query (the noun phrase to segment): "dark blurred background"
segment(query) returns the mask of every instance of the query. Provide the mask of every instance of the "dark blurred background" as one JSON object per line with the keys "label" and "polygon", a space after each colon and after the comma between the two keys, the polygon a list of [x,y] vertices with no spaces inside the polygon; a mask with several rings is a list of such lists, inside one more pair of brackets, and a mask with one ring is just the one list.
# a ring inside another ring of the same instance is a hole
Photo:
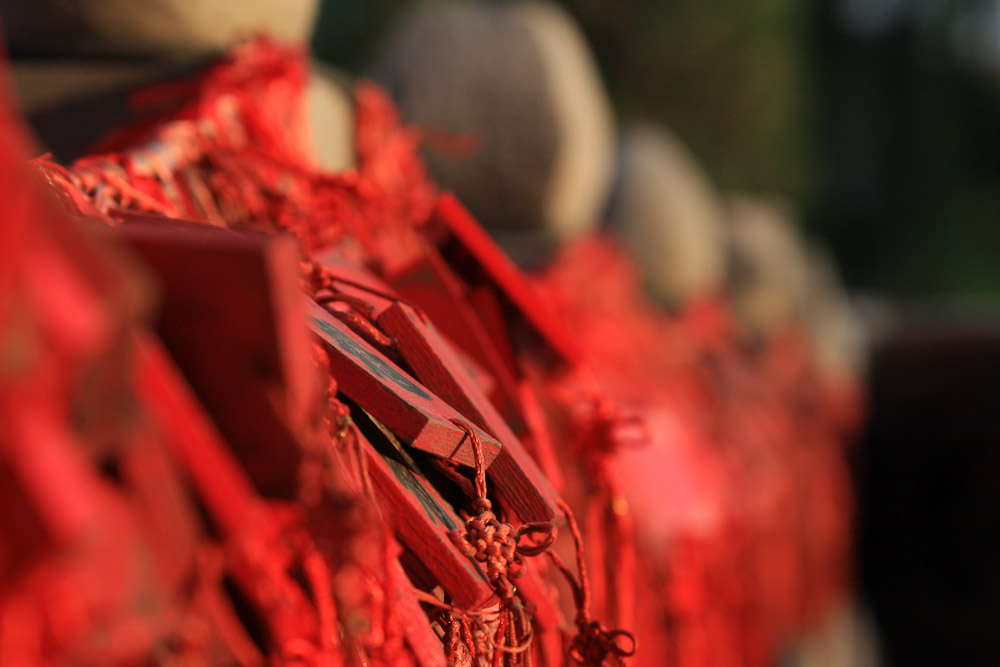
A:
{"label": "dark blurred background", "polygon": [[[644,119],[667,125],[687,143],[721,189],[780,195],[795,204],[807,234],[832,246],[849,290],[879,307],[869,310],[873,336],[870,372],[870,422],[855,461],[861,509],[858,566],[862,600],[875,618],[884,665],[1000,665],[1000,307],[1000,0],[560,0],[585,30],[622,123]],[[318,56],[360,75],[397,11],[410,3],[399,0],[325,0],[315,46]]]}
{"label": "dark blurred background", "polygon": [[[656,0],[560,0],[581,25],[595,53],[620,121],[661,121],[684,139],[722,189],[785,195],[800,208],[809,232],[833,244],[849,287],[900,298],[943,297],[974,303],[1000,291],[1000,160],[996,159],[1000,148],[1000,3],[988,0]],[[360,75],[378,43],[399,10],[412,3],[401,0],[325,0],[314,47],[319,57]]]}

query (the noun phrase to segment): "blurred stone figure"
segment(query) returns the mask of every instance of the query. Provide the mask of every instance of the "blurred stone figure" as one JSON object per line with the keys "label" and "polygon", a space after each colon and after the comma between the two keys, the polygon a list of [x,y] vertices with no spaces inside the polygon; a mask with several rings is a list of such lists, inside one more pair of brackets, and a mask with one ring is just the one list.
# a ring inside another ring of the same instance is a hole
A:
{"label": "blurred stone figure", "polygon": [[807,329],[814,346],[817,365],[822,373],[844,375],[861,378],[867,373],[870,344],[868,331],[857,309],[848,296],[833,257],[825,247],[815,245],[809,249],[808,262],[808,296],[804,316]]}
{"label": "blurred stone figure", "polygon": [[[312,36],[320,0],[250,0],[238,3],[227,0],[94,0],[22,2],[18,0],[0,0],[0,14],[13,56],[13,84],[35,132],[40,150],[52,151],[61,161],[70,161],[88,151],[105,133],[131,120],[129,100],[132,91],[163,80],[190,74],[218,53],[255,34],[267,34],[281,41],[305,43]],[[315,64],[308,83],[307,108],[317,163],[325,169],[342,170],[354,164],[353,113],[349,79],[331,67]]]}
{"label": "blurred stone figure", "polygon": [[38,145],[36,152],[51,152],[60,161],[69,162],[83,155],[108,132],[129,122],[133,118],[129,98],[132,92],[163,80],[188,74],[207,61],[202,58],[161,58],[132,61],[113,58],[73,57],[64,54],[57,57],[30,59],[14,59],[11,64],[12,84],[33,131]]}
{"label": "blurred stone figure", "polygon": [[749,335],[762,339],[789,325],[801,326],[810,339],[817,368],[824,375],[845,378],[863,377],[867,363],[868,337],[860,317],[845,291],[834,261],[826,249],[804,239],[791,212],[780,203],[744,196],[733,196],[730,207],[731,263],[730,292],[736,312]]}
{"label": "blurred stone figure", "polygon": [[621,143],[617,181],[608,216],[613,230],[623,241],[638,263],[649,294],[663,304],[677,305],[720,289],[725,279],[725,211],[705,173],[695,159],[675,136],[665,129],[652,126],[637,126],[625,130]]}
{"label": "blurred stone figure", "polygon": [[513,255],[526,250],[522,243],[567,239],[594,228],[609,187],[613,168],[613,123],[611,107],[592,58],[578,30],[563,11],[548,3],[473,4],[415,9],[402,18],[382,44],[374,69],[375,79],[390,92],[409,122],[452,133],[474,133],[476,146],[463,154],[445,151],[426,151],[427,164],[438,183],[454,192]]}
{"label": "blurred stone figure", "polygon": [[305,41],[312,33],[318,9],[318,0],[152,0],[0,0],[0,10],[10,50],[15,56],[88,55],[144,55],[157,56],[167,53],[195,54],[223,50],[237,41],[262,32],[284,41]]}
{"label": "blurred stone figure", "polygon": [[808,260],[804,242],[790,212],[777,202],[736,195],[730,201],[731,262],[730,287],[734,306],[738,315],[751,334],[763,338],[780,327],[802,319],[808,297]]}
{"label": "blurred stone figure", "polygon": [[353,82],[348,75],[333,67],[313,61],[306,96],[309,126],[312,132],[312,142],[317,164],[326,170],[341,171],[354,165],[355,158],[352,86]]}

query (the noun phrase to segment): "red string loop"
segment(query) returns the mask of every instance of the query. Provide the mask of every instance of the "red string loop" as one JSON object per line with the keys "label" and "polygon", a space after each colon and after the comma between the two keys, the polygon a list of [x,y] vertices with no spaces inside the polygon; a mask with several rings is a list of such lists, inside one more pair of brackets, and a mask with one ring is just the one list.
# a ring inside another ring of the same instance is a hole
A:
{"label": "red string loop", "polygon": [[541,539],[533,543],[525,544],[518,544],[517,551],[520,555],[532,557],[537,556],[545,552],[555,541],[558,535],[557,527],[552,522],[530,522],[524,524],[518,528],[516,536],[519,541],[521,537],[529,536],[542,535]]}

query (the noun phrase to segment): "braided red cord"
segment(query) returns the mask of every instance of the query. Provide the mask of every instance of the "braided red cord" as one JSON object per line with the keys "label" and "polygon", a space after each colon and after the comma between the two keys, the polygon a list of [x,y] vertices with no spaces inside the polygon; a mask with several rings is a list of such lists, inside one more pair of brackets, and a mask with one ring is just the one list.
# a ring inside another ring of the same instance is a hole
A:
{"label": "braided red cord", "polygon": [[[572,589],[577,608],[575,622],[579,631],[570,646],[569,655],[575,662],[586,667],[601,667],[609,659],[616,665],[624,665],[623,658],[631,656],[635,653],[636,645],[635,637],[629,631],[618,629],[609,631],[602,628],[599,622],[591,619],[591,595],[590,584],[585,561],[582,533],[570,508],[562,499],[556,499],[556,503],[566,517],[574,541],[579,579],[575,577],[570,569],[554,551],[548,551],[550,558],[566,579]],[[627,648],[623,647],[617,642],[620,637],[627,638],[632,645]]]}
{"label": "braided red cord", "polygon": [[444,638],[445,650],[448,657],[448,663],[449,667],[474,667],[473,654],[463,637],[463,626],[461,621],[457,617],[453,617],[449,624]]}

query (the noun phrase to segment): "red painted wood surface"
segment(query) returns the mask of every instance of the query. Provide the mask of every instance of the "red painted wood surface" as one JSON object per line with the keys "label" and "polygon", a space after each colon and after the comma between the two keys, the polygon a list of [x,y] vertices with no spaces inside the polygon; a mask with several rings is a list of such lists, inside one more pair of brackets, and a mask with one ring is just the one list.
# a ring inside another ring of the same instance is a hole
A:
{"label": "red painted wood surface", "polygon": [[8,584],[43,557],[45,553],[53,547],[55,537],[36,510],[29,490],[6,458],[5,453],[0,452],[0,505],[5,509],[0,524],[0,541],[3,545],[0,557],[0,584]]}
{"label": "red painted wood surface", "polygon": [[390,278],[390,282],[405,301],[418,307],[432,321],[448,340],[455,344],[492,375],[497,383],[489,397],[514,432],[522,435],[526,428],[517,398],[517,384],[502,356],[497,349],[492,337],[467,301],[468,288],[451,269],[435,249],[428,249],[421,258]]}
{"label": "red painted wood surface", "polygon": [[393,570],[390,577],[397,584],[390,591],[390,595],[394,595],[398,621],[401,625],[408,645],[412,651],[420,667],[448,667],[448,661],[443,651],[441,641],[427,622],[425,614],[413,592],[405,573],[398,561],[393,561],[390,566]]}
{"label": "red painted wood surface", "polygon": [[166,349],[155,338],[147,336],[138,341],[138,355],[135,373],[137,390],[152,417],[167,436],[174,455],[184,468],[191,482],[205,502],[214,520],[224,532],[234,534],[250,530],[260,523],[264,507],[235,457],[171,359]]}
{"label": "red painted wood surface", "polygon": [[512,377],[519,378],[522,374],[517,362],[514,342],[512,338],[515,334],[515,328],[510,326],[509,317],[509,309],[506,313],[500,296],[492,285],[481,285],[470,288],[467,297],[468,303],[485,329],[491,333],[491,340],[499,355],[506,365]]}
{"label": "red painted wood surface", "polygon": [[157,330],[164,343],[257,486],[265,495],[287,499],[294,496],[302,453],[295,431],[304,426],[319,392],[307,329],[302,324],[303,308],[298,279],[298,249],[293,239],[256,233],[239,233],[194,223],[164,221],[157,223],[143,221],[127,222],[115,228],[115,235],[131,246],[150,267],[161,288],[162,306]]}
{"label": "red painted wood surface", "polygon": [[380,453],[364,436],[359,434],[371,481],[376,493],[378,504],[397,537],[422,563],[438,584],[462,607],[476,609],[496,602],[495,594],[478,564],[460,553],[449,536],[449,532],[462,526],[459,518],[435,490],[419,478],[419,472],[391,453]]}
{"label": "red painted wood surface", "polygon": [[[465,419],[460,414],[376,350],[316,303],[311,301],[308,305],[308,317],[311,328],[327,346],[333,371],[344,394],[383,423],[408,444],[417,449],[469,466],[475,465],[472,447],[465,432],[452,421]],[[501,444],[496,438],[480,431],[486,463],[491,464],[501,449]]]}
{"label": "red painted wood surface", "polygon": [[504,505],[512,510],[524,521],[546,521],[558,516],[552,501],[558,495],[523,445],[462,366],[448,344],[430,321],[422,317],[408,305],[396,302],[379,316],[378,324],[396,340],[396,348],[421,382],[479,427],[498,438],[503,448],[486,472],[495,481],[494,487]]}
{"label": "red painted wood surface", "polygon": [[[313,261],[320,265],[331,277],[337,289],[350,296],[361,299],[371,307],[373,317],[377,318],[386,308],[403,299],[392,286],[336,249],[332,248],[313,255]],[[451,345],[452,350],[466,371],[485,394],[491,395],[496,388],[498,382],[487,370],[459,346]]]}
{"label": "red painted wood surface", "polygon": [[136,382],[140,397],[161,430],[167,434],[169,445],[205,504],[207,511],[230,546],[225,567],[267,628],[269,640],[274,643],[272,650],[280,650],[284,643],[313,639],[317,634],[317,617],[306,593],[287,571],[295,559],[281,533],[285,521],[282,511],[262,501],[256,494],[241,466],[226,446],[163,348],[153,338],[140,339],[136,373]]}
{"label": "red painted wood surface", "polygon": [[542,301],[517,267],[461,203],[450,193],[440,195],[435,208],[435,218],[447,228],[460,246],[483,272],[488,281],[492,283],[550,348],[570,364],[578,363],[583,357],[571,332],[560,322],[553,310],[544,306]]}
{"label": "red painted wood surface", "polygon": [[[339,288],[352,287],[374,297],[380,297],[390,302],[397,297],[393,287],[365,267],[359,260],[347,256],[345,252],[333,247],[311,255],[311,259],[326,270],[336,281]],[[374,299],[373,305],[378,305],[378,299]]]}

